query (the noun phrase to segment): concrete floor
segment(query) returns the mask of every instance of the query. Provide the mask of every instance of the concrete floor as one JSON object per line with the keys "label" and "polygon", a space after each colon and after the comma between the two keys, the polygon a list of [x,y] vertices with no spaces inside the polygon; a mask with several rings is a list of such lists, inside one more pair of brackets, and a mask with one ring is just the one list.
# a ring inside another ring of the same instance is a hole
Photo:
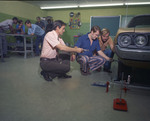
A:
{"label": "concrete floor", "polygon": [[[0,62],[0,121],[150,121],[150,90],[142,88],[137,88],[129,86],[130,90],[126,93],[122,92],[122,98],[127,101],[128,110],[127,112],[114,110],[113,107],[113,99],[119,98],[120,94],[120,85],[112,82],[113,79],[116,78],[117,68],[117,64],[112,64],[113,73],[111,74],[102,71],[100,72],[92,72],[92,75],[86,76],[81,76],[79,69],[79,65],[75,62],[71,62],[71,69],[69,73],[73,77],[70,79],[60,79],[56,78],[53,82],[46,82],[40,74],[41,70],[39,66],[39,57],[36,57],[24,59],[22,56],[11,56],[10,58],[6,58],[4,63]],[[105,87],[101,87],[91,86],[93,82],[105,82],[110,80],[110,86],[108,94]]]}

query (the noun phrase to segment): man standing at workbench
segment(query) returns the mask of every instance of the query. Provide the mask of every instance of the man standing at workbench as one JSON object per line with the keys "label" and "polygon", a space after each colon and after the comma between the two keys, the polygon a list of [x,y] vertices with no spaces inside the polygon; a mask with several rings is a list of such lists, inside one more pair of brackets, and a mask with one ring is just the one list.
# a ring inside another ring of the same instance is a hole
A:
{"label": "man standing at workbench", "polygon": [[13,24],[17,24],[18,20],[18,19],[19,18],[15,17],[12,19],[8,19],[4,21],[0,22],[0,32],[2,35],[0,37],[0,41],[2,41],[3,56],[5,57],[9,57],[7,55],[7,41],[5,35],[2,34],[6,33],[9,29],[11,33],[15,33],[15,29],[11,26],[13,26]]}

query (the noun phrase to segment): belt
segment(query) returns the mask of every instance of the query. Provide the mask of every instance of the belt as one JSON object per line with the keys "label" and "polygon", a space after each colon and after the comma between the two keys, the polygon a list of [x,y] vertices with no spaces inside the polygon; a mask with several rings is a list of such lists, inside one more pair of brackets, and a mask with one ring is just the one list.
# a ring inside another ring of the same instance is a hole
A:
{"label": "belt", "polygon": [[53,59],[47,58],[42,58],[44,57],[40,58],[40,61],[47,61],[56,60],[56,58],[51,58]]}

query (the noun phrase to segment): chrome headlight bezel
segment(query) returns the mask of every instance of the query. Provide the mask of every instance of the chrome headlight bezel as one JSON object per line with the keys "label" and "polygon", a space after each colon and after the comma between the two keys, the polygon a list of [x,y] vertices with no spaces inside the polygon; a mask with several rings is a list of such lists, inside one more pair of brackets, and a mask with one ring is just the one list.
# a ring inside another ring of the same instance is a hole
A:
{"label": "chrome headlight bezel", "polygon": [[124,47],[129,47],[127,46],[131,45],[132,41],[132,37],[128,34],[122,34],[118,36],[118,42],[119,46]]}
{"label": "chrome headlight bezel", "polygon": [[140,34],[141,35],[137,35],[134,39],[134,44],[138,47],[144,47],[146,44],[147,46],[148,40],[147,36]]}

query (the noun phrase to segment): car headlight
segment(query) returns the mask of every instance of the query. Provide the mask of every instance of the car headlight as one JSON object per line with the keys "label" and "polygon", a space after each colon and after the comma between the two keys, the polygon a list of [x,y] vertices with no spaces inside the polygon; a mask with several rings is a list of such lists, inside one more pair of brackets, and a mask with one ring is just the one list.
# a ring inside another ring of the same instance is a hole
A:
{"label": "car headlight", "polygon": [[126,47],[130,45],[132,41],[131,37],[128,35],[122,35],[118,37],[118,44],[122,47]]}
{"label": "car headlight", "polygon": [[148,39],[145,37],[147,36],[139,35],[135,37],[134,42],[137,47],[141,47],[145,46],[148,42]]}

